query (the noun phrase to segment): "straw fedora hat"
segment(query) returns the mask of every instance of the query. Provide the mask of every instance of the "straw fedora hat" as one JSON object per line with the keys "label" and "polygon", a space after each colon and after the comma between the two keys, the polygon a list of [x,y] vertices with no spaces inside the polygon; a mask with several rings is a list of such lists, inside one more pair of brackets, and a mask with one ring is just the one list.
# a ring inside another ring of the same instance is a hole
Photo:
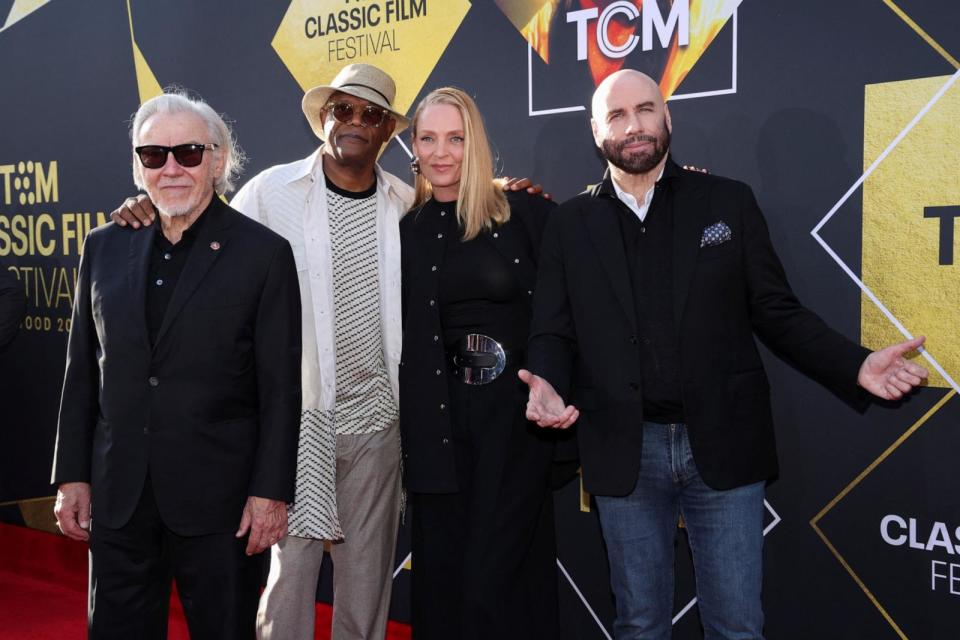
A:
{"label": "straw fedora hat", "polygon": [[396,86],[394,80],[382,70],[369,64],[355,63],[343,67],[330,84],[315,87],[306,92],[302,101],[302,109],[313,131],[320,139],[324,141],[323,124],[320,112],[334,92],[341,92],[368,101],[389,111],[396,122],[394,135],[398,134],[409,126],[409,120],[394,108],[392,104],[396,94]]}

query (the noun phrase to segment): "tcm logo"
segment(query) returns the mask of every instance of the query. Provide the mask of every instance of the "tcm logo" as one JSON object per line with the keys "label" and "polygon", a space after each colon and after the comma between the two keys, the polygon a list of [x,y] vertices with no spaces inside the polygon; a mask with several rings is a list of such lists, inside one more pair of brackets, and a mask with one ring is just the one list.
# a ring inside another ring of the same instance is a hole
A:
{"label": "tcm logo", "polygon": [[51,161],[45,165],[41,162],[29,161],[21,161],[14,164],[0,165],[0,182],[2,182],[2,195],[4,205],[18,204],[23,206],[59,201],[58,184],[58,168],[57,161]]}
{"label": "tcm logo", "polygon": [[[629,68],[641,70],[658,82],[663,96],[668,99],[694,98],[736,93],[736,17],[740,0],[555,0],[495,0],[496,4],[528,43],[527,61],[529,116],[585,110],[585,104],[571,104],[571,95],[584,96],[570,87],[584,87],[587,78],[595,86],[620,69]],[[710,50],[709,71],[687,77]],[[676,91],[685,82],[683,94]]]}
{"label": "tcm logo", "polygon": [[[682,0],[673,4],[665,20],[657,4],[652,2],[644,2],[639,9],[633,2],[619,0],[609,5],[602,11],[596,7],[567,12],[565,22],[577,24],[577,59],[583,61],[588,59],[588,26],[596,20],[595,38],[600,51],[608,58],[615,59],[627,57],[642,41],[642,51],[653,50],[653,35],[655,30],[662,48],[669,47],[676,31],[678,46],[688,46],[690,38],[689,15],[689,0]],[[616,21],[617,16],[626,20],[626,26]],[[612,23],[619,33],[614,36],[611,28]],[[641,36],[635,35],[639,29]]]}

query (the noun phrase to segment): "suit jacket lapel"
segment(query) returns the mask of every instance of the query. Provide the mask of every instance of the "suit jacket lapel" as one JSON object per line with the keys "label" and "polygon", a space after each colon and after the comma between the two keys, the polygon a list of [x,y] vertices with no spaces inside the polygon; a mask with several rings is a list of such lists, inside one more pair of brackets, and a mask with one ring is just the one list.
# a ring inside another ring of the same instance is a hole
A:
{"label": "suit jacket lapel", "polygon": [[208,272],[226,247],[228,238],[224,232],[228,225],[227,208],[216,195],[204,215],[209,217],[204,223],[199,231],[167,307],[154,347],[160,343],[171,325]]}
{"label": "suit jacket lapel", "polygon": [[708,204],[705,192],[682,175],[674,178],[673,189],[673,264],[674,318],[679,330],[696,265],[700,239],[703,227],[702,222]]}
{"label": "suit jacket lapel", "polygon": [[158,222],[138,232],[134,231],[129,231],[129,250],[127,262],[128,268],[128,280],[129,294],[127,299],[131,302],[130,316],[141,341],[149,350],[149,343],[146,319],[146,285],[148,265]]}
{"label": "suit jacket lapel", "polygon": [[[608,203],[608,206],[594,207],[584,214],[584,223],[617,297],[632,327],[636,331],[636,313],[629,275],[629,269],[624,248],[621,229],[617,216],[618,212],[615,203]],[[600,196],[601,202],[607,198]]]}

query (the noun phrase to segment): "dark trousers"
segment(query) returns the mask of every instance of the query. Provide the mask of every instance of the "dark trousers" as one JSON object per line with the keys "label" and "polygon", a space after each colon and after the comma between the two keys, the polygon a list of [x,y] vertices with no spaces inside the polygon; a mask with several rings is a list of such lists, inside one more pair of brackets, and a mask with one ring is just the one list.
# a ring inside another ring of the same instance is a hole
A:
{"label": "dark trousers", "polygon": [[459,492],[452,494],[411,493],[412,529],[412,627],[415,640],[557,638],[557,574],[552,499],[549,481],[553,447],[523,416],[526,395],[514,371],[506,371],[492,384],[474,387],[451,381],[451,403]]}
{"label": "dark trousers", "polygon": [[148,477],[136,510],[128,523],[117,530],[98,526],[94,514],[90,542],[90,577],[88,611],[88,632],[91,639],[128,639],[149,640],[166,638],[171,579],[175,579],[192,640],[254,638],[254,632],[262,564],[259,556],[249,557],[245,555],[246,538],[236,539],[233,532],[187,537],[177,535],[165,526],[160,517]]}

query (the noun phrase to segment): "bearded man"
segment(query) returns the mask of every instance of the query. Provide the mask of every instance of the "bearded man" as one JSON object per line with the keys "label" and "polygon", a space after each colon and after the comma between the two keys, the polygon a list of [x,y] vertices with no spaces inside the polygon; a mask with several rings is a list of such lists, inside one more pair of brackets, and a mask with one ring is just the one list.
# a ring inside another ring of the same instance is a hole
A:
{"label": "bearded man", "polygon": [[673,597],[674,544],[679,516],[683,517],[693,554],[700,614],[707,638],[762,639],[762,550],[765,483],[778,474],[769,386],[754,336],[759,337],[772,351],[855,407],[864,408],[868,392],[888,400],[899,399],[928,373],[902,356],[922,344],[922,337],[872,353],[836,332],[799,303],[790,288],[751,189],[741,182],[681,169],[668,156],[672,123],[656,82],[637,71],[623,69],[600,83],[591,102],[594,139],[609,164],[603,182],[560,206],[547,225],[542,244],[528,356],[529,370],[519,374],[531,386],[526,416],[543,427],[566,428],[576,422],[584,485],[596,497],[616,601],[615,638],[670,640]]}

